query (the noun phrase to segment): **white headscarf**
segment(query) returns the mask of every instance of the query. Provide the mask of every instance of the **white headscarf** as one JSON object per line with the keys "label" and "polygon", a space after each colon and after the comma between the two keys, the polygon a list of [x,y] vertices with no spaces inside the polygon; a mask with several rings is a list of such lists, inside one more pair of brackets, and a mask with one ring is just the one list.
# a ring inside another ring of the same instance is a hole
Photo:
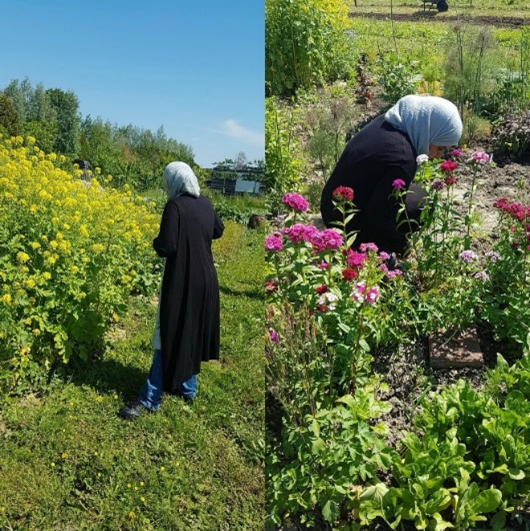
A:
{"label": "white headscarf", "polygon": [[462,123],[456,105],[441,97],[408,95],[400,99],[385,115],[385,120],[407,134],[411,141],[417,155],[428,154],[430,144],[440,146],[452,146],[457,145],[463,130]]}
{"label": "white headscarf", "polygon": [[185,193],[187,193],[197,198],[200,194],[200,189],[197,178],[189,165],[183,162],[176,161],[167,165],[164,171],[162,180],[164,189],[167,193],[168,200]]}

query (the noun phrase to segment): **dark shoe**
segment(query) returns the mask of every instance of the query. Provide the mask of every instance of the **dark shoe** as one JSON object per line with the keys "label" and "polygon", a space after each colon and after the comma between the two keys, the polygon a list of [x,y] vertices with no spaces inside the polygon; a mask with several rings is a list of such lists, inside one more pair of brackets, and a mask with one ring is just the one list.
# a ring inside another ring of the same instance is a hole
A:
{"label": "dark shoe", "polygon": [[143,412],[147,411],[150,412],[150,410],[143,405],[138,399],[134,401],[130,402],[123,407],[118,413],[121,417],[128,420],[132,420],[140,416]]}

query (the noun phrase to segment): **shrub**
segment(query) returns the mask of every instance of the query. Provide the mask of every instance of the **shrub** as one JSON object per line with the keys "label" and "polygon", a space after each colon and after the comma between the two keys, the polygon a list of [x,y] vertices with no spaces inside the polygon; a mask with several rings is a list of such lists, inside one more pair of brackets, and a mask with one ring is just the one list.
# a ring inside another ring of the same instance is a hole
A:
{"label": "shrub", "polygon": [[347,62],[350,49],[349,38],[346,32],[348,26],[347,5],[343,0],[271,0],[266,2],[266,82],[269,95],[278,95],[288,92],[293,93],[298,88],[307,88],[311,85],[333,80],[347,73]]}
{"label": "shrub", "polygon": [[57,167],[65,159],[54,154],[45,155],[29,136],[25,147],[20,136],[0,143],[0,338],[0,364],[12,371],[15,379],[30,375],[40,367],[48,367],[60,360],[67,362],[74,353],[83,356],[97,352],[104,342],[104,333],[125,309],[127,298],[132,289],[145,291],[157,284],[160,262],[154,260],[151,242],[158,227],[158,217],[150,212],[152,205],[128,191],[121,192],[111,189],[103,189],[97,179],[85,183]]}
{"label": "shrub", "polygon": [[517,116],[513,115],[507,116],[505,120],[496,127],[493,132],[494,144],[495,151],[502,153],[512,153],[517,155],[521,155],[526,152],[530,151],[530,111],[527,111]]}

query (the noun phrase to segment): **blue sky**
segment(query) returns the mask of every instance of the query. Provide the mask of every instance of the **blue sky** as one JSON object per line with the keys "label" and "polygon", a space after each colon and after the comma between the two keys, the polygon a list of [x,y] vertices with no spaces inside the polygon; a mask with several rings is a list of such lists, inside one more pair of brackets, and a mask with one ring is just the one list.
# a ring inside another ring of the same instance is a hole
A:
{"label": "blue sky", "polygon": [[264,159],[264,0],[91,0],[80,2],[69,0],[18,0],[3,3],[0,20],[0,91],[12,80],[28,78],[33,86],[40,82],[46,87],[73,91],[79,99],[81,115],[99,117],[119,125],[129,124],[154,131],[163,126],[167,136],[192,146],[197,164],[206,167],[244,151],[249,160]]}

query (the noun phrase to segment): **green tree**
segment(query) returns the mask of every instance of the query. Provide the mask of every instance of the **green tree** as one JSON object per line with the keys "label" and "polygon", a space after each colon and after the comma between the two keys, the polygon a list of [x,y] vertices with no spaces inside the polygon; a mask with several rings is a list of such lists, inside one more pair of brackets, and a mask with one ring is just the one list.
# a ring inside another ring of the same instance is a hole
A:
{"label": "green tree", "polygon": [[54,150],[59,153],[62,153],[68,156],[72,156],[77,155],[79,148],[79,132],[80,118],[78,113],[79,103],[78,99],[74,92],[70,91],[66,92],[57,88],[52,89],[47,89],[46,92],[50,99],[50,103],[57,113],[57,134],[55,140]]}
{"label": "green tree", "polygon": [[15,136],[19,134],[20,126],[18,114],[12,100],[4,94],[0,93],[0,130],[3,129],[11,136]]}

